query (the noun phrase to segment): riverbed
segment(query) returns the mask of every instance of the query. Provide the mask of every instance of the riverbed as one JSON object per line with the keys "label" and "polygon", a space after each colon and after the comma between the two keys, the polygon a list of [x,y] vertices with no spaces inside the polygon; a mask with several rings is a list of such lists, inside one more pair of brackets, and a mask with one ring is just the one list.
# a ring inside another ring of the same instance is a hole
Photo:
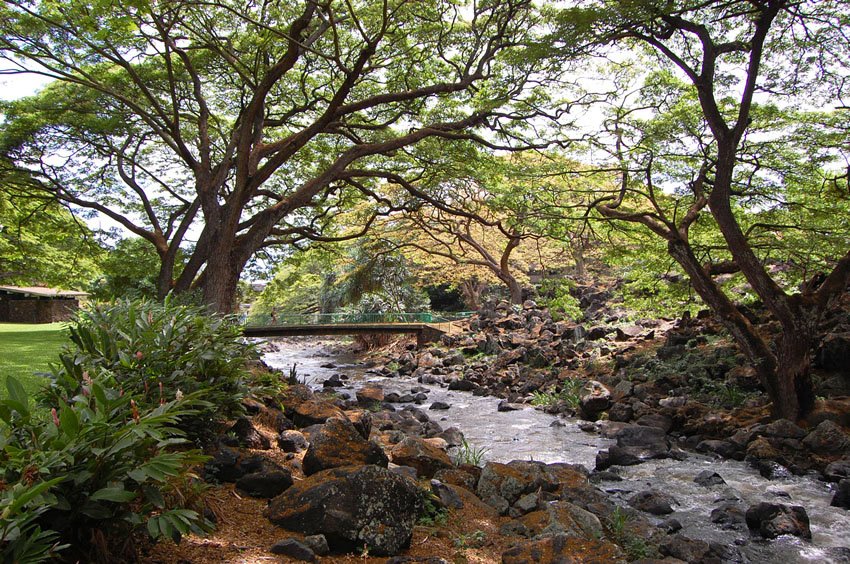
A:
{"label": "riverbed", "polygon": [[[747,463],[713,458],[690,452],[685,460],[654,460],[635,466],[617,468],[622,481],[604,481],[597,485],[621,504],[635,492],[653,487],[673,496],[678,503],[672,516],[683,525],[682,532],[689,537],[732,547],[741,555],[728,561],[735,562],[799,564],[806,563],[850,563],[850,511],[829,506],[833,494],[829,485],[807,476],[768,481]],[[348,377],[348,386],[334,391],[352,398],[356,389],[369,381],[380,384],[386,392],[408,393],[414,387],[428,389],[427,399],[417,406],[444,428],[455,427],[461,430],[471,447],[484,453],[483,458],[490,461],[530,460],[581,464],[593,470],[597,451],[608,447],[611,441],[580,429],[578,419],[552,416],[530,407],[514,411],[497,411],[499,400],[422,384],[411,379],[382,377],[371,370],[370,364],[341,346],[341,342],[333,339],[293,338],[274,342],[274,349],[266,353],[263,358],[269,365],[287,372],[295,365],[298,379],[315,389],[335,373]],[[726,529],[709,521],[711,510],[730,500],[745,509],[761,501],[804,506],[811,520],[812,542],[786,535],[770,542],[752,538],[746,528]],[[711,470],[721,475],[727,484],[705,488],[694,483],[693,478],[703,470]],[[449,410],[429,411],[431,404],[438,401],[450,404]],[[649,517],[659,524],[664,518]]]}

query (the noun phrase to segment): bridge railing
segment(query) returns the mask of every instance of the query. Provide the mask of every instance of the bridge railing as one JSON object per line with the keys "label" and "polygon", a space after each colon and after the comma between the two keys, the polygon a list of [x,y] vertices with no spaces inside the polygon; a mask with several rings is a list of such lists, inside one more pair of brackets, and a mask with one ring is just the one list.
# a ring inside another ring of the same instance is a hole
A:
{"label": "bridge railing", "polygon": [[407,312],[403,313],[324,313],[302,314],[276,313],[253,315],[248,316],[244,322],[249,326],[320,325],[356,324],[379,323],[445,323],[468,318],[473,312]]}

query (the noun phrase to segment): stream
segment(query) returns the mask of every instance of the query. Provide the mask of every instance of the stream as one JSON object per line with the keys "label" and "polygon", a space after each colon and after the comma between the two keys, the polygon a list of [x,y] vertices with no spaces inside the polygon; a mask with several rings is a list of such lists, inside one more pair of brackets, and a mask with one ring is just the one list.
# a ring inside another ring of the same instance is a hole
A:
{"label": "stream", "polygon": [[[686,460],[661,459],[634,466],[617,468],[622,480],[596,484],[621,504],[634,493],[652,487],[671,495],[678,501],[673,514],[661,518],[648,516],[656,524],[672,516],[683,525],[682,533],[691,538],[737,547],[742,557],[729,562],[773,563],[850,563],[850,511],[829,506],[833,493],[827,484],[806,476],[770,481],[744,462],[720,460],[690,452]],[[597,452],[613,443],[596,434],[581,431],[578,419],[552,416],[529,407],[516,411],[498,412],[498,398],[474,396],[469,392],[449,391],[438,386],[422,384],[408,378],[385,378],[369,371],[369,366],[354,355],[335,352],[339,340],[310,338],[273,341],[277,349],[263,355],[267,365],[287,372],[296,363],[298,378],[314,389],[321,389],[321,383],[334,374],[348,375],[347,387],[334,391],[353,397],[355,389],[368,382],[380,383],[386,392],[408,393],[414,387],[428,388],[428,399],[418,406],[444,428],[457,427],[475,449],[486,449],[483,459],[498,462],[518,460],[577,463],[593,470]],[[710,522],[711,510],[730,500],[738,500],[743,510],[761,501],[803,506],[808,512],[813,539],[809,541],[786,535],[769,542],[751,537],[745,526],[734,531]],[[705,488],[694,483],[694,477],[706,469],[721,475],[727,484]],[[436,400],[452,406],[445,411],[427,411]]]}

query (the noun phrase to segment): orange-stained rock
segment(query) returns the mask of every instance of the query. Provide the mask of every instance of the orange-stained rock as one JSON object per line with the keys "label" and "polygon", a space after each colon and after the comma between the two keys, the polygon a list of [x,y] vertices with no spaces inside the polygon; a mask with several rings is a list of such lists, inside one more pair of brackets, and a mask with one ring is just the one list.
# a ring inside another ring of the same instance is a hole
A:
{"label": "orange-stained rock", "polygon": [[390,452],[393,462],[401,466],[409,466],[415,468],[420,476],[431,478],[438,470],[450,468],[453,466],[447,453],[422,439],[413,437],[408,437],[394,446]]}
{"label": "orange-stained rock", "polygon": [[545,509],[527,514],[517,520],[522,526],[522,534],[531,538],[541,535],[546,536],[561,534],[569,536],[587,538],[597,538],[602,536],[603,532],[600,520],[593,514],[569,502],[559,501],[545,505]]}
{"label": "orange-stained rock", "polygon": [[332,418],[345,418],[344,413],[336,406],[328,402],[321,400],[312,399],[297,404],[292,407],[292,413],[291,417],[294,423],[300,427],[306,427],[311,425],[323,423]]}
{"label": "orange-stained rock", "polygon": [[618,564],[626,562],[622,551],[615,545],[610,542],[592,539],[584,539],[560,535],[535,540],[527,541],[511,548],[502,554],[502,564]]}
{"label": "orange-stained rock", "polygon": [[386,467],[388,463],[388,458],[379,445],[362,437],[351,422],[344,417],[328,419],[318,432],[311,435],[310,440],[310,445],[304,457],[302,464],[305,475],[310,475],[325,469],[347,466],[373,464]]}
{"label": "orange-stained rock", "polygon": [[372,415],[370,412],[361,410],[345,410],[345,416],[349,419],[360,434],[365,439],[369,440],[372,427]]}
{"label": "orange-stained rock", "polygon": [[384,392],[382,386],[371,384],[367,384],[356,392],[356,398],[361,404],[369,406],[375,404],[380,404],[384,399]]}

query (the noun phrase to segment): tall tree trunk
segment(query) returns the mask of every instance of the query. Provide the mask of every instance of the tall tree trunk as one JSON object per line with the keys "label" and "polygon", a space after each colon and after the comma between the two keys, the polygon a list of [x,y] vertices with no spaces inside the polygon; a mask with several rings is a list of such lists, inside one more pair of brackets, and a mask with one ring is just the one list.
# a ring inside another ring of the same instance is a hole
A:
{"label": "tall tree trunk", "polygon": [[468,309],[472,311],[477,311],[480,307],[480,297],[486,285],[474,277],[473,279],[465,280],[459,286],[465,304]]}
{"label": "tall tree trunk", "polygon": [[203,282],[202,286],[204,303],[213,311],[221,313],[234,313],[236,305],[236,294],[238,281],[241,269],[234,264],[229,253],[217,253],[213,252],[210,256],[203,274]]}

